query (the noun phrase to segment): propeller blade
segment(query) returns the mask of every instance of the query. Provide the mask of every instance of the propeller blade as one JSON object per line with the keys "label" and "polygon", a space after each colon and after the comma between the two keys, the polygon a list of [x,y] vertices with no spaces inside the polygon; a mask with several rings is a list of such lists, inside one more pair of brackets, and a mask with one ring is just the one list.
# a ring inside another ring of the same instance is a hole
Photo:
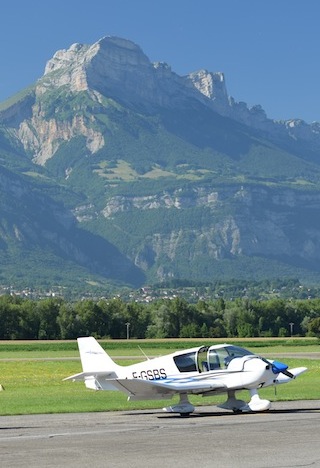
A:
{"label": "propeller blade", "polygon": [[281,371],[282,373],[290,378],[294,378],[295,377],[290,371],[286,370],[285,371]]}
{"label": "propeller blade", "polygon": [[290,372],[288,370],[288,365],[285,364],[278,361],[273,361],[272,366],[272,371],[276,374],[281,373],[285,375],[290,378],[294,378],[294,375]]}
{"label": "propeller blade", "polygon": [[262,357],[260,358],[270,366],[272,366],[272,370],[274,374],[278,374],[281,373],[285,375],[290,378],[295,378],[295,376],[289,371],[288,370],[288,365],[285,364],[278,361],[272,361],[274,362],[269,361],[265,358]]}

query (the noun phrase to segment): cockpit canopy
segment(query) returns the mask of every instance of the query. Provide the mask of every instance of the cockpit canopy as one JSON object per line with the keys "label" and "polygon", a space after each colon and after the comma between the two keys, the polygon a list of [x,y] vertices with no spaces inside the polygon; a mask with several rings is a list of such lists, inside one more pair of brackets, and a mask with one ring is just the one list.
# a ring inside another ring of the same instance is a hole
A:
{"label": "cockpit canopy", "polygon": [[174,361],[177,367],[180,372],[205,372],[213,370],[222,370],[227,368],[232,359],[249,355],[253,355],[253,353],[241,347],[230,345],[214,345],[210,347],[206,346],[174,356]]}

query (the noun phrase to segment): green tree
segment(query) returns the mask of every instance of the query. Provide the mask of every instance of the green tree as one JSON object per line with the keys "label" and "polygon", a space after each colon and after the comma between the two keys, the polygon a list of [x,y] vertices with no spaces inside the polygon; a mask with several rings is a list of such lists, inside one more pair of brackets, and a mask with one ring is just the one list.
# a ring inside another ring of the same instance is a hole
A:
{"label": "green tree", "polygon": [[78,315],[72,303],[63,303],[60,308],[58,318],[57,316],[57,321],[60,331],[60,339],[75,339],[80,336],[84,335],[82,328],[82,324]]}
{"label": "green tree", "polygon": [[8,295],[0,297],[0,333],[1,339],[6,339],[8,340],[20,338],[20,301],[15,298]]}
{"label": "green tree", "polygon": [[312,336],[315,336],[320,339],[320,317],[316,317],[309,322],[308,327],[309,334]]}
{"label": "green tree", "polygon": [[230,308],[227,306],[224,312],[223,316],[225,328],[227,333],[227,337],[236,337],[238,332],[237,331],[238,314],[238,310],[234,307],[230,307]]}
{"label": "green tree", "polygon": [[37,302],[36,310],[39,320],[38,339],[56,339],[60,337],[60,330],[58,322],[59,311],[61,303],[61,299],[49,298],[51,299],[45,299]]}
{"label": "green tree", "polygon": [[126,305],[126,309],[125,316],[126,323],[130,323],[130,336],[137,338],[143,338],[146,336],[146,332],[148,325],[150,321],[150,314],[148,309],[145,305],[133,302]]}
{"label": "green tree", "polygon": [[19,321],[20,335],[20,339],[34,340],[38,339],[38,334],[40,323],[40,318],[37,309],[35,301],[27,299],[21,302],[20,307]]}

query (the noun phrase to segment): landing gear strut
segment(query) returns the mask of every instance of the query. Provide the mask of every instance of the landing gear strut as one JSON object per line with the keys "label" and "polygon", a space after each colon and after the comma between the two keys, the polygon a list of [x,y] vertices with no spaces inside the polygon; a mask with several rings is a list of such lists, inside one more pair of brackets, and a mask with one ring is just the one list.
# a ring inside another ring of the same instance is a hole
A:
{"label": "landing gear strut", "polygon": [[180,399],[178,404],[168,407],[163,408],[164,411],[172,413],[180,413],[181,417],[186,417],[190,415],[194,410],[195,409],[193,405],[189,402],[188,395],[186,394],[179,394]]}
{"label": "landing gear strut", "polygon": [[231,410],[236,413],[249,412],[259,412],[266,411],[270,409],[271,404],[269,400],[264,400],[260,399],[257,389],[251,389],[250,392],[251,398],[248,404],[242,400],[236,399],[235,395],[235,391],[229,391],[227,401],[219,406],[219,407],[224,409]]}
{"label": "landing gear strut", "polygon": [[245,401],[237,399],[235,396],[235,391],[229,391],[227,401],[222,404],[218,405],[218,407],[224,409],[231,410],[236,413],[241,413],[246,405]]}

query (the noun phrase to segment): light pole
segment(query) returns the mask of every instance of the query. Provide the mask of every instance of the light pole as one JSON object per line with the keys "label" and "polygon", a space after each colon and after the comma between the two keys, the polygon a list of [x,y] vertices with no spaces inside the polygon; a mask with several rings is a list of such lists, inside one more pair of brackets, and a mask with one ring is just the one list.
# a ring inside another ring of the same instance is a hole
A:
{"label": "light pole", "polygon": [[290,335],[292,338],[293,332],[294,322],[291,322],[289,323],[290,327]]}
{"label": "light pole", "polygon": [[127,341],[129,338],[129,333],[130,323],[128,322],[124,325],[126,325],[126,329]]}

